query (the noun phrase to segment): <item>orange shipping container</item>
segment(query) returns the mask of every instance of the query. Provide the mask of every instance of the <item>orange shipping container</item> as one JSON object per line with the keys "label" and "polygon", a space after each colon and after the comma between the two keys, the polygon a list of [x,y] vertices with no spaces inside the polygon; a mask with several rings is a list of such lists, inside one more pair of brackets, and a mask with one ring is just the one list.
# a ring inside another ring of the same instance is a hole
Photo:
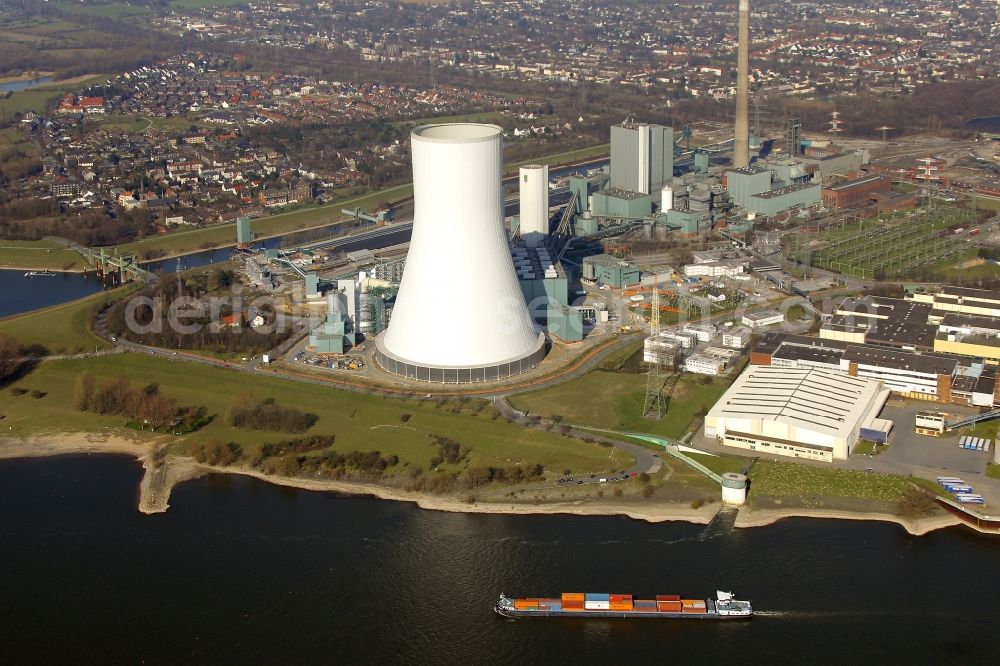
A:
{"label": "orange shipping container", "polygon": [[695,606],[699,605],[704,606],[706,601],[702,600],[683,599],[681,602],[683,606]]}
{"label": "orange shipping container", "polygon": [[563,602],[573,601],[577,601],[581,602],[585,601],[585,593],[571,593],[564,592],[561,596]]}
{"label": "orange shipping container", "polygon": [[632,600],[632,595],[628,594],[609,594],[609,598],[611,602],[617,601]]}
{"label": "orange shipping container", "polygon": [[657,595],[656,600],[657,602],[666,601],[680,601],[680,595]]}
{"label": "orange shipping container", "polygon": [[610,602],[610,610],[617,611],[630,611],[634,610],[632,602],[621,601],[623,602]]}
{"label": "orange shipping container", "polygon": [[514,602],[515,609],[529,609],[538,607],[538,603],[537,599],[515,599]]}
{"label": "orange shipping container", "polygon": [[688,614],[706,614],[708,610],[704,607],[685,607],[681,612]]}
{"label": "orange shipping container", "polygon": [[563,610],[581,611],[585,610],[585,603],[576,601],[567,601],[562,604]]}

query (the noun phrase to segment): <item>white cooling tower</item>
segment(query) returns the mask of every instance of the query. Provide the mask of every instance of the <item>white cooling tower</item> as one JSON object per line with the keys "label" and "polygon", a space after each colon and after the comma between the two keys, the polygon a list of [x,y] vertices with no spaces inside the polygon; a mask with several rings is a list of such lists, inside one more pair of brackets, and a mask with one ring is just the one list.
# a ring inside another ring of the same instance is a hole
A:
{"label": "white cooling tower", "polygon": [[503,225],[502,166],[502,130],[498,126],[462,123],[420,126],[411,132],[414,197],[414,223],[407,261],[387,331],[376,339],[376,360],[389,372],[419,380],[447,383],[463,383],[499,379],[524,372],[536,366],[545,355],[545,335],[535,328],[516,277]]}
{"label": "white cooling tower", "polygon": [[520,223],[519,229],[521,237],[529,247],[536,247],[543,244],[549,232],[549,208],[548,165],[529,165],[520,168],[519,177]]}

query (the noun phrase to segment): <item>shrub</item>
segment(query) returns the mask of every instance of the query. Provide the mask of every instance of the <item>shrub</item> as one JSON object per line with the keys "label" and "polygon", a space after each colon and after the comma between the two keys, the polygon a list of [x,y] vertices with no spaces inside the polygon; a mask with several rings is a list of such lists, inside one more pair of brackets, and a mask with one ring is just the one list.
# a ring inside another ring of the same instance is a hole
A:
{"label": "shrub", "polygon": [[704,500],[700,498],[693,500],[690,505],[692,509],[697,509],[701,508],[704,504]]}
{"label": "shrub", "polygon": [[314,414],[304,412],[292,407],[280,405],[272,398],[261,399],[252,394],[246,393],[238,397],[229,412],[229,421],[232,426],[244,429],[294,433],[306,431],[315,424],[319,417]]}
{"label": "shrub", "polygon": [[648,485],[643,488],[642,494],[644,498],[648,498],[652,496],[655,491],[655,487]]}
{"label": "shrub", "polygon": [[616,497],[621,497],[623,496],[623,492],[621,488],[619,487],[614,489],[613,495]]}
{"label": "shrub", "polygon": [[24,395],[28,393],[28,390],[23,388],[13,388],[10,390],[10,394],[15,397],[19,397]]}
{"label": "shrub", "polygon": [[638,477],[640,482],[644,484],[649,484],[651,480],[651,478],[649,474],[645,472],[643,472]]}
{"label": "shrub", "polygon": [[937,508],[937,504],[935,500],[922,491],[911,486],[906,489],[903,495],[896,504],[896,513],[902,516],[911,517],[925,515],[932,512]]}
{"label": "shrub", "polygon": [[47,393],[36,389],[31,391],[31,397],[35,399],[40,399],[46,396],[48,394]]}
{"label": "shrub", "polygon": [[411,418],[411,414],[406,413],[402,413],[399,418],[400,422],[404,423],[408,422]]}

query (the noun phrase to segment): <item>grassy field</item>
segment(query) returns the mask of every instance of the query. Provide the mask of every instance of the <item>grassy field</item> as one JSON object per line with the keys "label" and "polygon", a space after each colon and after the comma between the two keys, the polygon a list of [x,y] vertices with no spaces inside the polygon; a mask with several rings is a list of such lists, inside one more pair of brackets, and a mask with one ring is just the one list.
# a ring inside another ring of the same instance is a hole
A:
{"label": "grassy field", "polygon": [[1000,464],[995,464],[991,463],[987,465],[986,474],[989,478],[1000,479]]}
{"label": "grassy field", "polygon": [[177,132],[189,130],[192,125],[200,127],[207,125],[193,118],[178,116],[167,118],[154,117],[150,118],[136,115],[119,115],[107,114],[96,119],[96,124],[108,129],[118,129],[132,133],[139,133],[151,128],[160,131]]}
{"label": "grassy field", "polygon": [[50,354],[81,353],[106,348],[108,343],[91,332],[88,325],[91,316],[106,303],[122,296],[125,288],[96,294],[65,304],[0,319],[0,332],[11,335],[23,346],[36,344],[44,346]]}
{"label": "grassy field", "polygon": [[120,20],[126,18],[149,15],[153,12],[147,7],[111,0],[107,2],[96,4],[83,4],[74,0],[52,0],[52,3],[60,9],[69,13]]}
{"label": "grassy field", "polygon": [[750,471],[752,494],[774,497],[787,497],[800,499],[812,496],[839,497],[888,502],[898,501],[908,488],[908,479],[900,476],[878,473],[860,472],[784,462],[758,460]]}
{"label": "grassy field", "polygon": [[[226,413],[234,397],[248,391],[321,416],[308,434],[336,434],[336,451],[378,451],[399,456],[401,462],[427,468],[436,449],[431,442],[431,434],[452,438],[471,449],[470,462],[502,465],[541,464],[553,471],[593,472],[621,468],[635,461],[618,451],[610,458],[608,448],[491,419],[488,410],[477,416],[472,412],[476,402],[468,401],[459,413],[451,413],[429,401],[386,399],[313,385],[208,366],[126,353],[119,356],[45,362],[13,387],[45,392],[45,398],[34,399],[29,395],[15,397],[8,389],[0,393],[0,413],[7,415],[4,421],[14,436],[56,431],[123,431],[123,418],[78,412],[71,405],[75,377],[87,370],[99,380],[124,374],[135,384],[157,383],[163,393],[176,399],[180,405],[204,405],[215,418],[209,425],[197,432],[178,439],[175,445],[180,451],[189,445],[212,440],[239,442],[251,454],[263,443],[283,440],[282,434],[240,430],[227,425]],[[405,423],[400,419],[403,414],[411,415]]]}
{"label": "grassy field", "polygon": [[0,268],[7,268],[11,267],[33,269],[71,270],[84,268],[86,264],[81,255],[57,243],[43,240],[37,241],[20,241],[0,240]]}
{"label": "grassy field", "polygon": [[509,401],[518,409],[547,417],[562,416],[565,422],[596,427],[640,432],[675,439],[683,435],[700,410],[708,410],[729,385],[726,379],[715,379],[708,385],[697,384],[693,375],[685,375],[678,381],[669,400],[667,412],[660,421],[644,418],[641,414],[645,397],[646,375],[603,371],[598,370],[560,385],[534,392],[512,396]]}

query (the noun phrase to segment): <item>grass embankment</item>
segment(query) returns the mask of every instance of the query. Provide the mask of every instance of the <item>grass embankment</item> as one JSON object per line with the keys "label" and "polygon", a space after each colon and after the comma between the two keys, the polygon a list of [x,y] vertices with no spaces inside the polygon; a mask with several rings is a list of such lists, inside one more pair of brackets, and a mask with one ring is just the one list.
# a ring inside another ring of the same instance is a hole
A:
{"label": "grass embankment", "polygon": [[601,428],[634,431],[675,439],[682,437],[699,413],[709,410],[730,383],[724,378],[716,378],[706,385],[700,383],[698,376],[682,375],[673,386],[668,382],[666,392],[669,397],[666,414],[658,421],[642,417],[646,387],[646,374],[640,374],[596,370],[574,380],[539,391],[512,396],[509,401],[517,409],[546,417],[563,416],[563,422]]}
{"label": "grass embankment", "polygon": [[986,474],[989,478],[1000,479],[1000,464],[991,463],[987,465]]}
{"label": "grass embankment", "polygon": [[57,243],[45,240],[33,241],[22,241],[0,240],[0,269],[7,268],[23,268],[27,270],[39,270],[43,269],[68,271],[85,269],[87,264],[80,254]]}
{"label": "grass embankment", "polygon": [[400,457],[400,468],[407,463],[427,469],[436,451],[431,435],[450,438],[471,449],[467,460],[459,465],[493,464],[503,466],[540,464],[553,471],[595,472],[627,467],[635,461],[629,455],[602,446],[512,424],[501,418],[491,419],[491,408],[480,400],[453,401],[442,405],[434,401],[389,399],[215,367],[132,354],[46,362],[11,387],[46,393],[42,399],[33,399],[30,394],[16,397],[8,389],[0,393],[0,411],[11,436],[26,436],[56,431],[79,432],[127,431],[122,418],[77,411],[72,404],[74,380],[83,372],[91,372],[98,382],[124,374],[135,385],[157,383],[161,392],[182,405],[205,406],[214,419],[203,429],[177,439],[172,449],[184,453],[192,446],[212,440],[238,443],[249,457],[259,451],[262,444],[290,438],[287,434],[236,429],[228,424],[227,412],[236,395],[249,391],[262,398],[273,397],[282,403],[320,416],[305,435],[336,435],[335,451],[375,451]]}
{"label": "grass embankment", "polygon": [[0,332],[12,336],[24,347],[39,345],[44,347],[50,355],[81,353],[107,348],[109,344],[90,330],[91,319],[105,304],[122,297],[130,287],[124,287],[114,290],[100,293],[68,303],[0,319]]}

